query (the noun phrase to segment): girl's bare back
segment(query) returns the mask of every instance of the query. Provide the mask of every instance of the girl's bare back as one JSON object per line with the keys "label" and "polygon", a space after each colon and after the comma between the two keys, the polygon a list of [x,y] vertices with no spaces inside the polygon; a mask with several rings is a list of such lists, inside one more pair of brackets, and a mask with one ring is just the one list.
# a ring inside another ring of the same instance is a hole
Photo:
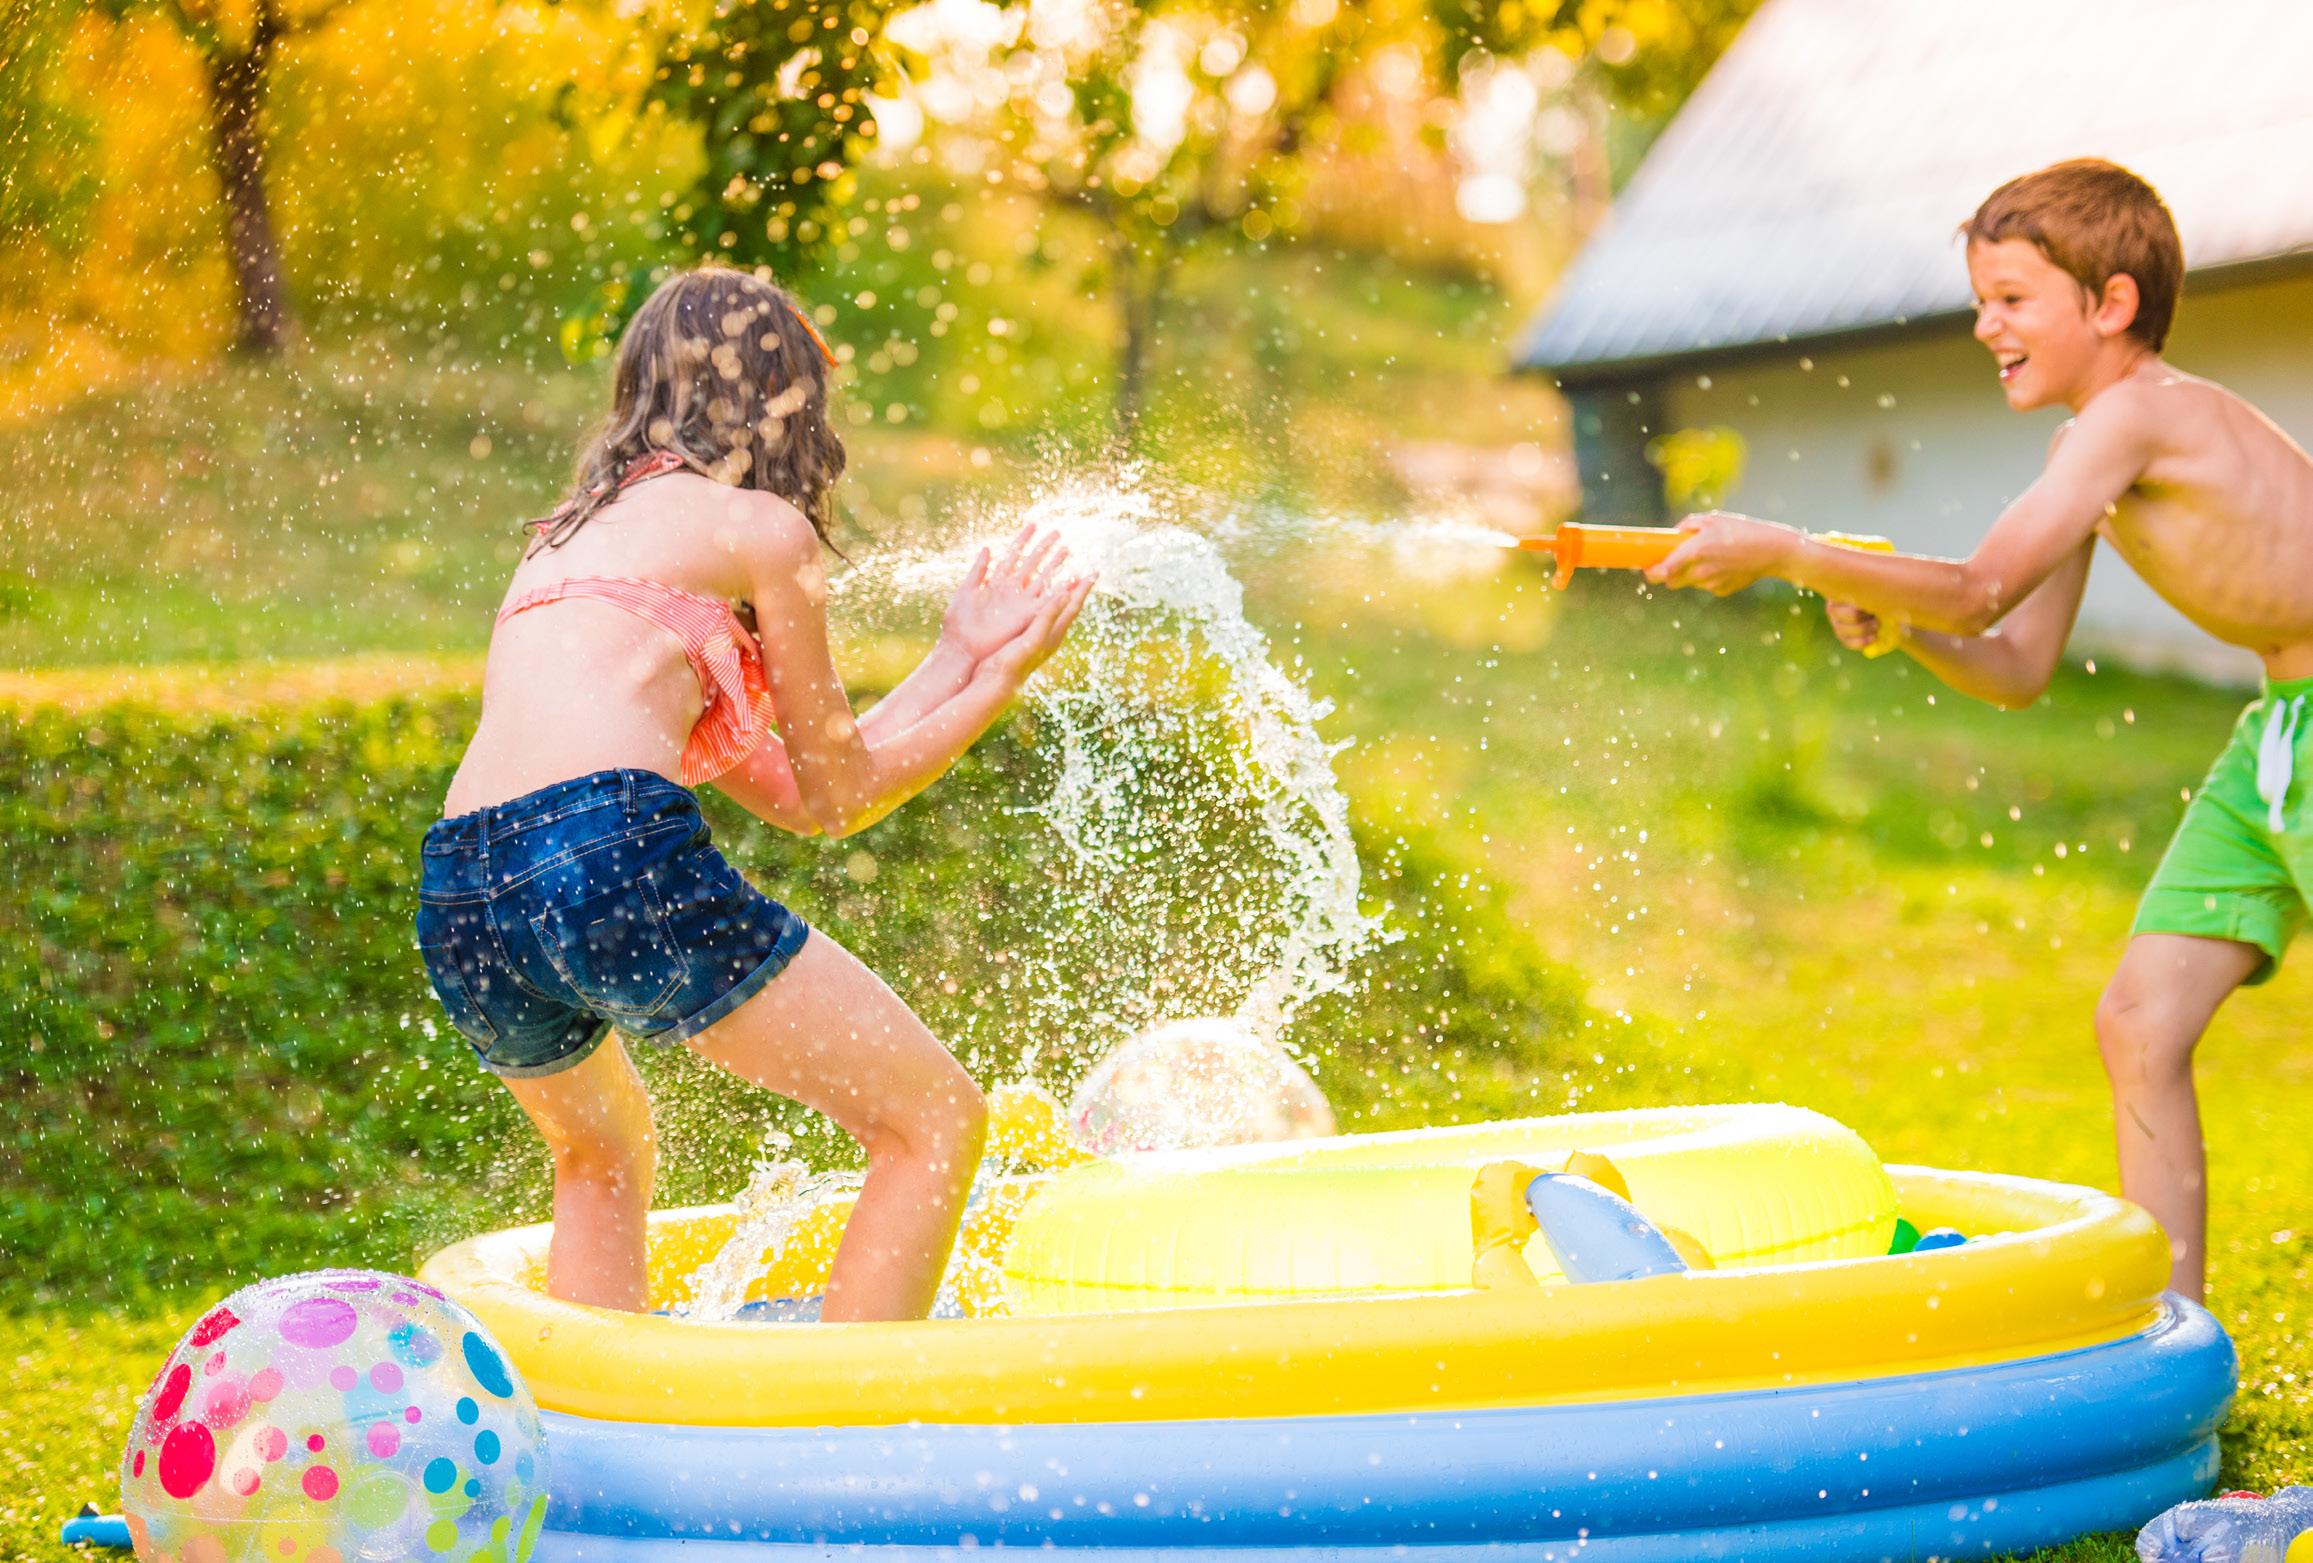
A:
{"label": "girl's bare back", "polygon": [[[506,618],[493,635],[485,671],[482,721],[449,790],[444,809],[454,815],[518,797],[565,777],[621,768],[645,769],[676,779],[685,739],[702,712],[703,692],[680,643],[669,632],[605,602],[573,597]],[[747,546],[766,528],[808,523],[777,500],[689,473],[672,473],[624,491],[558,548],[533,548],[514,573],[507,601],[563,579],[609,577],[653,582],[711,599],[743,604],[752,588]]]}

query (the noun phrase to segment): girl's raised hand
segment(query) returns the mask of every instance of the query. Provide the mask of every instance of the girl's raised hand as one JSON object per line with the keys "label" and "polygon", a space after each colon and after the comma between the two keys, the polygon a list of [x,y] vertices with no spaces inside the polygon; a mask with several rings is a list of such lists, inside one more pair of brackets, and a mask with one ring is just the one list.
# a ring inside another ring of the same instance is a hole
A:
{"label": "girl's raised hand", "polygon": [[1016,689],[1055,651],[1064,640],[1095,583],[1095,576],[1088,575],[1047,584],[1036,611],[1020,632],[979,664],[984,674],[1005,679]]}
{"label": "girl's raised hand", "polygon": [[1018,639],[1046,607],[1068,555],[1055,530],[1038,531],[1033,523],[1023,526],[998,557],[988,548],[981,549],[954,595],[942,625],[941,639],[976,664]]}

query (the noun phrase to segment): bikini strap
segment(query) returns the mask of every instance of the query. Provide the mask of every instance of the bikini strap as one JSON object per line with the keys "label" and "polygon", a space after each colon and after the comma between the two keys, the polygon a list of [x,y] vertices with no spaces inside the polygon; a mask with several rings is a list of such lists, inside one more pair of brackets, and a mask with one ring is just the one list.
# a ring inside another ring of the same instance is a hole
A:
{"label": "bikini strap", "polygon": [[[679,454],[662,448],[648,451],[631,461],[607,491],[615,494],[638,482],[657,476],[688,469],[689,463]],[[550,531],[573,507],[576,501],[567,501],[548,516],[531,523],[533,530],[542,533]],[[589,495],[599,495],[605,492],[604,486],[598,484]]]}

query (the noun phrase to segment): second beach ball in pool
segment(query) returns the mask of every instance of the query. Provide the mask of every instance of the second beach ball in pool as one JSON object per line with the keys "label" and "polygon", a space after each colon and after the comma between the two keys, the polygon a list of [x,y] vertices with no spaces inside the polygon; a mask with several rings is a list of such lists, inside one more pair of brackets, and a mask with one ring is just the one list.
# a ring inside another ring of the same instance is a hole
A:
{"label": "second beach ball in pool", "polygon": [[178,1344],[139,1404],[122,1464],[123,1506],[137,1555],[151,1563],[354,1563],[355,1559],[422,1563],[523,1563],[534,1547],[547,1504],[546,1453],[535,1403],[498,1346],[471,1313],[428,1285],[375,1271],[337,1270],[278,1277],[235,1292],[201,1318]]}
{"label": "second beach ball in pool", "polygon": [[1320,1088],[1297,1062],[1230,1019],[1200,1018],[1170,1022],[1143,1032],[1112,1051],[1081,1083],[1068,1111],[1070,1131],[1077,1144],[1098,1156],[1329,1136],[1337,1132],[1334,1116]]}

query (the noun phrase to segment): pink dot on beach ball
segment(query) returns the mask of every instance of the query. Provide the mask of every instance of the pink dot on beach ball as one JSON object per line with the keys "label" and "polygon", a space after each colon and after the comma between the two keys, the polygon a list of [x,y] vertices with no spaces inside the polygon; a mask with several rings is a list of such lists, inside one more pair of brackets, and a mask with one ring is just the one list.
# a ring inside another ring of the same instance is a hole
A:
{"label": "pink dot on beach ball", "polygon": [[207,1361],[205,1365],[205,1375],[212,1377],[216,1376],[223,1368],[226,1361],[226,1354],[221,1350],[214,1353]]}
{"label": "pink dot on beach ball", "polygon": [[311,1297],[294,1304],[281,1317],[278,1328],[282,1338],[293,1344],[323,1350],[338,1345],[352,1334],[358,1322],[358,1316],[352,1306],[335,1297]]}
{"label": "pink dot on beach ball", "polygon": [[282,1459],[287,1450],[287,1436],[281,1428],[267,1425],[258,1432],[254,1441],[254,1449],[266,1462],[274,1462]]}
{"label": "pink dot on beach ball", "polygon": [[159,1476],[163,1489],[169,1496],[181,1499],[190,1497],[206,1482],[215,1465],[215,1444],[209,1429],[198,1422],[182,1424],[171,1431],[162,1447],[159,1463]]}
{"label": "pink dot on beach ball", "polygon": [[304,1472],[301,1485],[306,1495],[317,1502],[326,1502],[336,1495],[339,1485],[336,1473],[329,1466],[313,1465]]}
{"label": "pink dot on beach ball", "polygon": [[321,1451],[325,1445],[325,1439],[322,1434],[316,1433],[309,1436],[306,1442],[307,1447],[310,1451],[317,1452]]}
{"label": "pink dot on beach ball", "polygon": [[132,1465],[132,1476],[142,1477],[146,1461],[146,1453],[142,1450],[137,1450],[133,1458]]}
{"label": "pink dot on beach ball", "polygon": [[293,1555],[296,1549],[296,1542],[294,1538],[284,1537],[277,1545],[276,1550],[284,1557]]}
{"label": "pink dot on beach ball", "polygon": [[331,1371],[330,1380],[332,1387],[342,1392],[352,1390],[360,1380],[355,1368],[341,1364]]}
{"label": "pink dot on beach ball", "polygon": [[191,1333],[188,1343],[196,1349],[209,1346],[242,1322],[228,1307],[220,1305],[200,1321]]}
{"label": "pink dot on beach ball", "polygon": [[400,1389],[405,1379],[400,1366],[390,1362],[380,1362],[371,1368],[369,1376],[372,1387],[383,1393],[393,1393]]}
{"label": "pink dot on beach ball", "polygon": [[247,1497],[256,1491],[260,1483],[259,1473],[253,1468],[244,1467],[234,1472],[230,1480],[232,1491],[241,1497]]}
{"label": "pink dot on beach ball", "polygon": [[202,1398],[202,1416],[213,1428],[222,1429],[236,1425],[248,1411],[251,1403],[247,1388],[239,1379],[227,1377],[215,1380],[207,1387]]}
{"label": "pink dot on beach ball", "polygon": [[421,1421],[423,1414],[421,1408],[415,1405],[406,1407],[404,1414],[405,1421],[413,1425]]}
{"label": "pink dot on beach ball", "polygon": [[273,1400],[279,1393],[283,1384],[282,1374],[271,1366],[258,1370],[249,1381],[249,1394],[253,1400],[267,1402]]}
{"label": "pink dot on beach ball", "polygon": [[400,1432],[388,1424],[374,1424],[368,1429],[367,1444],[372,1455],[380,1459],[389,1459],[397,1452],[400,1441]]}
{"label": "pink dot on beach ball", "polygon": [[151,1420],[156,1427],[165,1427],[177,1418],[191,1384],[191,1372],[189,1366],[180,1362],[171,1368],[152,1407]]}

